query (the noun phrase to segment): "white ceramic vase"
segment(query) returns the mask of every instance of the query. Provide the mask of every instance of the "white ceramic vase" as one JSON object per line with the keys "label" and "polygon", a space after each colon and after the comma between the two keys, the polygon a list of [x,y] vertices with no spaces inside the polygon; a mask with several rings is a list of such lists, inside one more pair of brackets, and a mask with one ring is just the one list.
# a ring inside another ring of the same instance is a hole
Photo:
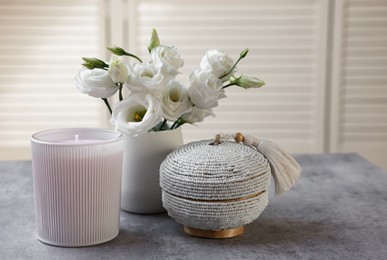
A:
{"label": "white ceramic vase", "polygon": [[124,144],[123,167],[121,197],[121,209],[132,213],[149,214],[161,213],[167,211],[163,208],[161,194],[161,188],[159,182],[159,171],[160,165],[169,153],[183,144],[181,128],[177,128],[179,129],[157,132],[149,132],[138,137],[134,137],[124,134]]}

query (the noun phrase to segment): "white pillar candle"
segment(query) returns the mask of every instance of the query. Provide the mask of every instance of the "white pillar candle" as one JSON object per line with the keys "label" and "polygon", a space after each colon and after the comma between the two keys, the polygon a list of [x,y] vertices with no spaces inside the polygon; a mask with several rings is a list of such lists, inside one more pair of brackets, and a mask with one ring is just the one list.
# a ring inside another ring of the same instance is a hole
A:
{"label": "white pillar candle", "polygon": [[31,137],[36,217],[38,239],[47,244],[72,247],[94,245],[109,241],[118,235],[119,231],[120,203],[120,195],[122,164],[123,138],[119,132],[105,129],[87,128],[68,128],[43,131],[35,134]]}

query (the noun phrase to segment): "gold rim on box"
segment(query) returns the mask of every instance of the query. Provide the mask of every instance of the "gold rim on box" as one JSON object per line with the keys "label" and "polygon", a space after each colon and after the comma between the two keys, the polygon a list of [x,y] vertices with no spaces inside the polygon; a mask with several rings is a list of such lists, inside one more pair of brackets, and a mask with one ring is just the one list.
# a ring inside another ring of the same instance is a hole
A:
{"label": "gold rim on box", "polygon": [[184,232],[191,236],[203,238],[222,239],[235,237],[240,235],[244,233],[244,226],[226,230],[219,230],[215,231],[209,230],[205,230],[184,226]]}

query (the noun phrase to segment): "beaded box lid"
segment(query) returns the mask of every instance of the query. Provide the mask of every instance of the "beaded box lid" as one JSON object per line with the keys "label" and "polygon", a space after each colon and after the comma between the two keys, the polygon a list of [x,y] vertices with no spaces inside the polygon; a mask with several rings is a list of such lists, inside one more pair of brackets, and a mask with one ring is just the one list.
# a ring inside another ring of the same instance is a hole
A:
{"label": "beaded box lid", "polygon": [[181,147],[168,156],[161,167],[161,175],[160,177],[161,185],[165,192],[182,198],[198,200],[219,201],[223,200],[238,199],[251,196],[267,189],[270,178],[270,166],[266,158],[254,148],[233,142],[227,141],[217,145],[211,145],[211,140],[203,140],[205,141],[194,142]]}

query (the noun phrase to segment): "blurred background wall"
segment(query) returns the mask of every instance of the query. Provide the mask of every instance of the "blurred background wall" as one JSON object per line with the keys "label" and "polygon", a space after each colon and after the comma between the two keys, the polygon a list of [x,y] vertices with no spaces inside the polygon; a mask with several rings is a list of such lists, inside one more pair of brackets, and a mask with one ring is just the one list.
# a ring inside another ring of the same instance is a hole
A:
{"label": "blurred background wall", "polygon": [[79,126],[108,127],[108,117],[103,102],[81,94],[74,88],[73,79],[80,67],[82,56],[91,56],[109,59],[105,46],[119,45],[149,61],[147,46],[152,28],[156,28],[162,44],[177,46],[185,62],[181,80],[187,82],[189,72],[199,64],[201,58],[208,49],[220,49],[236,59],[242,50],[248,46],[250,52],[238,67],[241,72],[261,78],[268,84],[262,88],[254,91],[228,87],[227,96],[215,110],[216,118],[208,118],[197,126],[183,126],[184,142],[211,137],[218,132],[230,132],[243,131],[261,138],[275,141],[293,153],[318,153],[355,152],[387,170],[387,0],[241,0],[237,1],[221,0],[208,1],[150,0],[35,0],[0,0],[0,114],[0,159],[30,159],[29,137],[34,132],[50,128]]}

